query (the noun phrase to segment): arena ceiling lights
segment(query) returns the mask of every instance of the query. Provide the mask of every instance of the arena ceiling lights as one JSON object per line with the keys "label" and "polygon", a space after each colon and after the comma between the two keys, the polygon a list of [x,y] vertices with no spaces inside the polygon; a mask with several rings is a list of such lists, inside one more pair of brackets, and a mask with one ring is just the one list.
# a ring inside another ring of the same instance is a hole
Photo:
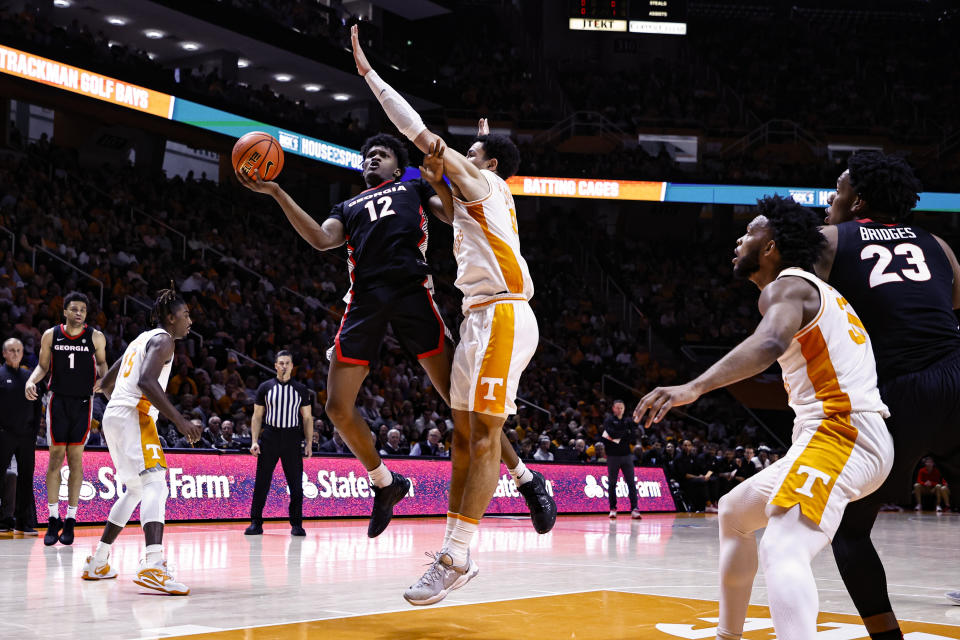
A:
{"label": "arena ceiling lights", "polygon": [[126,18],[121,16],[109,16],[105,19],[108,23],[116,26],[125,26],[130,21]]}
{"label": "arena ceiling lights", "polygon": [[[285,152],[348,169],[360,170],[363,158],[358,151],[197,103],[8,47],[0,45],[0,72],[13,77],[109,103],[116,106],[178,122],[222,134],[234,139],[252,131],[265,131],[276,138]],[[655,181],[636,181],[520,176],[514,176],[507,181],[512,194],[518,196],[741,205],[755,205],[759,198],[776,194],[793,199],[807,207],[823,208],[834,189],[791,187],[696,184],[686,184]],[[917,211],[960,212],[960,193],[923,192],[916,207]],[[338,102],[349,101],[352,95],[337,92],[331,97]],[[403,179],[419,178],[417,170],[409,167]]]}

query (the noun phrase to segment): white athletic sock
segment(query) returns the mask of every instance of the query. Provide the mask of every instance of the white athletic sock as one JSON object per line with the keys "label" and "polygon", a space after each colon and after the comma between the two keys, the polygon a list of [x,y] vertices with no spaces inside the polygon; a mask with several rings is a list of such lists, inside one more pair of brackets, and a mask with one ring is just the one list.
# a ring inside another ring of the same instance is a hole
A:
{"label": "white athletic sock", "polygon": [[472,538],[478,529],[479,521],[470,519],[458,514],[456,523],[453,530],[450,535],[445,551],[451,556],[454,566],[461,567],[466,563],[469,546]]}
{"label": "white athletic sock", "polygon": [[532,472],[528,469],[522,461],[518,461],[516,468],[507,468],[513,478],[517,486],[518,487],[532,480],[533,478]]}
{"label": "white athletic sock", "polygon": [[156,544],[154,545],[147,545],[145,550],[146,564],[149,567],[159,566],[163,561],[163,544]]}
{"label": "white athletic sock", "polygon": [[77,513],[78,509],[78,505],[76,506],[68,506],[66,514],[66,518],[76,518]]}
{"label": "white athletic sock", "polygon": [[94,555],[94,557],[96,564],[102,564],[108,560],[112,545],[101,541],[97,545]]}
{"label": "white athletic sock", "polygon": [[381,460],[381,464],[376,468],[368,472],[369,477],[373,485],[378,488],[382,488],[388,486],[393,482],[393,475]]}
{"label": "white athletic sock", "polygon": [[450,537],[458,521],[459,521],[456,513],[447,512],[445,535],[441,549],[447,548]]}
{"label": "white athletic sock", "polygon": [[53,503],[49,504],[48,503],[49,515],[50,518],[59,518],[59,503]]}

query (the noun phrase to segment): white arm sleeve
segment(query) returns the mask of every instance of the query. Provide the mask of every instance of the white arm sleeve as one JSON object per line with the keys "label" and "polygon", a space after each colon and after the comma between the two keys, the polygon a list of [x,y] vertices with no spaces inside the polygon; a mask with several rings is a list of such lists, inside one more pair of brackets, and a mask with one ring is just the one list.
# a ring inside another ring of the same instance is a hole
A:
{"label": "white arm sleeve", "polygon": [[376,71],[371,70],[364,77],[370,87],[382,106],[387,116],[402,134],[412,141],[426,128],[420,116],[400,94],[380,78]]}

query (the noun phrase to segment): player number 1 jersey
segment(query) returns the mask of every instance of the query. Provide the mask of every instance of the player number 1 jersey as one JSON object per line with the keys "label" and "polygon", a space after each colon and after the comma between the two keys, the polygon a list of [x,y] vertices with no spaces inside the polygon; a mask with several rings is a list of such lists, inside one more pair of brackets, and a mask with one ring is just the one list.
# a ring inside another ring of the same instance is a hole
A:
{"label": "player number 1 jersey", "polygon": [[[123,355],[121,367],[117,375],[117,379],[109,403],[111,405],[136,408],[140,413],[149,415],[155,422],[159,414],[159,410],[152,405],[142,392],[138,384],[145,359],[146,348],[150,340],[155,336],[162,333],[167,333],[161,328],[157,328],[142,333],[129,344]],[[169,362],[165,363],[158,378],[161,388],[165,390],[171,373],[173,358]]]}

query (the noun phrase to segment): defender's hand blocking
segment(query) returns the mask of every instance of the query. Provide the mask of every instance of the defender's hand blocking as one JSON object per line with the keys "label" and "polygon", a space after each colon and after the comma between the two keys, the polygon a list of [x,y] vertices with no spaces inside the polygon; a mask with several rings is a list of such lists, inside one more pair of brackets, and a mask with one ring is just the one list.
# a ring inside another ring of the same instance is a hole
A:
{"label": "defender's hand blocking", "polygon": [[255,192],[272,195],[278,186],[276,182],[270,181],[263,181],[260,177],[258,168],[250,174],[245,174],[238,171],[235,174],[239,182],[245,187]]}
{"label": "defender's hand blocking", "polygon": [[442,180],[444,170],[443,155],[446,149],[446,146],[442,139],[438,138],[435,143],[431,144],[428,152],[424,158],[423,164],[419,167],[422,177],[430,183],[436,183]]}
{"label": "defender's hand blocking", "polygon": [[645,428],[649,428],[653,422],[659,423],[672,407],[688,405],[698,399],[700,395],[690,383],[685,385],[670,387],[657,387],[641,399],[634,411],[634,420],[638,421],[646,415]]}
{"label": "defender's hand blocking", "polygon": [[365,75],[372,70],[372,67],[368,61],[359,43],[358,30],[358,26],[354,24],[351,28],[351,40],[353,55],[358,72],[361,77]]}

